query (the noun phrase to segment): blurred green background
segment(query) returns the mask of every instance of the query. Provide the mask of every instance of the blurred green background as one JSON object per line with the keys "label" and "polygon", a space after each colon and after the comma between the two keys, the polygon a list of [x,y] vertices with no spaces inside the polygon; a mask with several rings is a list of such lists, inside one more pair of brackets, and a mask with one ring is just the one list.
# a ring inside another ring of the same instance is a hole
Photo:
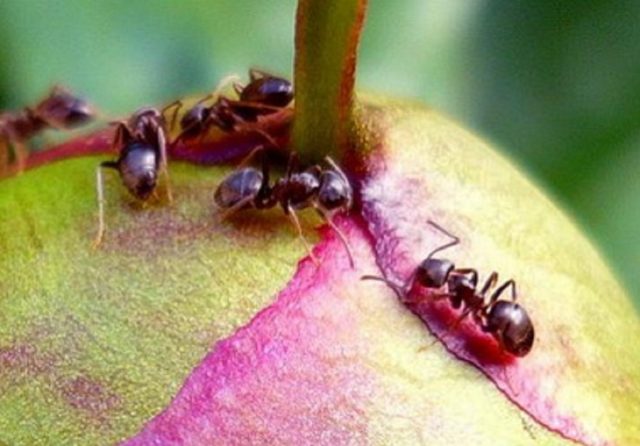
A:
{"label": "blurred green background", "polygon": [[[370,0],[370,11],[361,49],[358,83],[362,87],[425,100],[497,143],[533,175],[589,232],[640,305],[640,230],[640,174],[640,112],[640,1],[599,0]],[[141,105],[161,103],[179,96],[210,90],[224,74],[245,72],[251,65],[287,75],[291,72],[295,0],[0,0],[0,107],[12,108],[36,101],[55,82],[60,82],[88,96],[109,114],[126,113]],[[486,218],[500,218],[488,209]]]}

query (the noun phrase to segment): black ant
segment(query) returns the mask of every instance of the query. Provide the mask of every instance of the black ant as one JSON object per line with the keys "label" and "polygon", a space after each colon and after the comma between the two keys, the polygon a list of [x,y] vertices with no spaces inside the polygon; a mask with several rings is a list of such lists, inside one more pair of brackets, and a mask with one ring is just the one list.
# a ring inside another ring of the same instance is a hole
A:
{"label": "black ant", "polygon": [[146,107],[135,112],[128,120],[115,123],[117,125],[112,145],[119,155],[116,161],[107,161],[100,163],[97,169],[96,186],[99,209],[99,222],[98,233],[94,242],[95,247],[99,246],[102,240],[105,228],[104,221],[104,215],[103,168],[110,168],[118,171],[124,185],[134,197],[144,202],[154,193],[157,185],[159,172],[165,176],[167,197],[168,201],[172,201],[167,164],[165,121],[160,111],[154,108]]}
{"label": "black ant", "polygon": [[[515,281],[511,279],[498,286],[487,299],[487,293],[498,284],[498,272],[492,272],[478,292],[478,271],[470,268],[456,268],[453,262],[446,259],[433,258],[434,254],[457,245],[461,240],[431,220],[429,224],[453,240],[433,250],[417,267],[405,284],[401,287],[385,278],[374,276],[363,276],[362,280],[378,280],[384,282],[394,290],[403,302],[416,284],[434,290],[445,290],[439,291],[433,296],[434,300],[447,298],[454,309],[465,308],[454,325],[455,326],[470,314],[483,331],[492,334],[502,349],[513,355],[522,357],[528,354],[534,342],[534,327],[525,309],[516,302],[517,297]],[[509,287],[511,291],[511,300],[498,300]]]}
{"label": "black ant", "polygon": [[[264,136],[270,144],[275,145],[273,139],[266,133],[250,125],[258,120],[258,117],[278,112],[288,105],[293,99],[293,87],[289,81],[251,68],[249,72],[250,78],[249,84],[243,87],[235,81],[233,86],[240,99],[233,100],[217,94],[236,76],[225,78],[214,91],[198,101],[180,119],[180,133],[172,143],[182,140],[187,140],[198,136],[203,137],[209,128],[216,127],[222,131],[227,133],[238,130],[243,127],[248,128]],[[164,112],[175,106],[172,121],[172,126],[183,103],[179,99],[165,107]],[[217,95],[218,99],[213,104],[206,106],[205,102]]]}
{"label": "black ant", "polygon": [[28,151],[24,143],[45,129],[67,130],[83,125],[95,117],[96,112],[90,104],[62,86],[56,85],[50,91],[47,97],[42,100],[33,107],[26,107],[21,110],[13,112],[0,112],[0,145],[5,146],[0,151],[0,170],[9,164],[8,157],[9,149],[12,148],[18,172],[21,172],[24,168]]}
{"label": "black ant", "polygon": [[[354,263],[350,247],[345,236],[332,220],[333,215],[338,212],[350,210],[353,200],[353,190],[345,174],[330,157],[324,158],[330,168],[324,169],[318,165],[314,165],[304,170],[297,169],[297,155],[291,154],[285,175],[278,179],[272,186],[270,183],[268,159],[264,147],[257,147],[237,169],[224,179],[215,192],[215,202],[223,211],[223,219],[238,211],[249,208],[260,209],[267,209],[279,204],[295,226],[298,234],[311,258],[316,260],[303,234],[296,211],[313,206],[316,210],[337,234],[345,246],[352,267]],[[257,154],[261,154],[262,164],[260,169],[246,165]]]}

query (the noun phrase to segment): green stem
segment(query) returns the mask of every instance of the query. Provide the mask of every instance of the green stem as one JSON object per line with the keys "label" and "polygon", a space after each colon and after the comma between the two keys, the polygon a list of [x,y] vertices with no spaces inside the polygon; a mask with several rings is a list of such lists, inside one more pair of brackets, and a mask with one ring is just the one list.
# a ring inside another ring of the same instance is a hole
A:
{"label": "green stem", "polygon": [[368,0],[299,0],[296,21],[295,56],[295,114],[293,134],[293,148],[303,160],[312,161],[327,155],[338,156],[349,143],[349,132],[352,116],[357,50]]}

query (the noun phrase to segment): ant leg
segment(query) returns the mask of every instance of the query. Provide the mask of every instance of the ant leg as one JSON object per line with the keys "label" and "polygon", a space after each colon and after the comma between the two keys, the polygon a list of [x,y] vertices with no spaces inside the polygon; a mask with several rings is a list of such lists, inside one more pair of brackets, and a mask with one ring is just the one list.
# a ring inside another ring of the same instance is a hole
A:
{"label": "ant leg", "polygon": [[261,70],[253,68],[249,68],[249,73],[250,81],[254,81],[260,78],[268,77],[272,76],[267,73]]}
{"label": "ant leg", "polygon": [[454,246],[460,243],[460,238],[447,231],[443,227],[431,220],[428,220],[427,223],[435,228],[453,240],[440,246],[436,248],[428,254],[427,259],[431,258],[435,253],[439,252]]}
{"label": "ant leg", "polygon": [[228,84],[233,84],[241,80],[237,73],[232,75],[228,75],[221,79],[216,86],[213,91],[209,93],[197,101],[194,105],[199,105],[208,100],[221,95],[221,91],[226,88]]}
{"label": "ant leg", "polygon": [[361,276],[361,280],[375,280],[383,282],[387,284],[396,294],[401,301],[408,301],[407,296],[411,290],[417,273],[417,269],[415,269],[410,276],[405,282],[402,286],[400,286],[392,282],[385,277],[374,276],[372,275],[367,275]]}
{"label": "ant leg", "polygon": [[130,129],[125,121],[115,121],[109,123],[112,125],[116,125],[112,147],[118,150],[118,151],[125,145],[133,139]]}
{"label": "ant leg", "polygon": [[173,204],[173,198],[172,194],[170,177],[168,167],[167,155],[166,146],[166,140],[164,131],[160,126],[156,130],[158,149],[159,147],[160,163],[160,169],[165,181],[166,195],[169,204]]}
{"label": "ant leg", "polygon": [[318,212],[332,229],[338,236],[344,246],[348,256],[351,268],[355,268],[355,265],[350,245],[344,233],[340,229],[333,221],[331,217],[325,210],[320,207],[316,205],[316,209]]}
{"label": "ant leg", "polygon": [[463,275],[471,275],[471,281],[475,289],[476,285],[477,287],[478,279],[478,273],[476,269],[470,268],[461,268],[457,269],[453,269],[452,274],[465,276]]}
{"label": "ant leg", "polygon": [[275,113],[281,111],[284,107],[275,106],[249,101],[233,100],[229,100],[230,104],[236,106],[244,107],[245,108],[249,108],[260,111],[271,112]]}
{"label": "ant leg", "polygon": [[489,276],[486,280],[479,294],[484,298],[486,293],[492,288],[495,286],[498,280],[498,273],[494,271]]}
{"label": "ant leg", "polygon": [[93,243],[93,249],[97,249],[102,241],[105,230],[104,215],[104,206],[105,202],[104,195],[104,187],[103,168],[110,168],[117,169],[117,162],[106,161],[99,164],[96,170],[96,187],[98,206],[98,231]]}
{"label": "ant leg", "polygon": [[263,130],[255,127],[251,127],[248,131],[253,132],[261,136],[266,140],[268,144],[274,148],[278,148],[279,146],[275,139],[273,137]]}
{"label": "ant leg", "polygon": [[[444,340],[450,335],[453,330],[457,328],[462,321],[471,313],[471,309],[467,308],[451,325],[449,325],[439,338],[436,338],[428,347],[432,346],[439,340],[444,343]],[[448,293],[444,293],[436,296],[434,300],[438,300],[450,297],[454,295]]]}
{"label": "ant leg", "polygon": [[252,201],[253,197],[245,197],[234,204],[228,208],[224,209],[219,218],[220,223],[221,222],[227,219],[237,212],[242,209],[248,204]]}
{"label": "ant leg", "polygon": [[285,178],[289,179],[294,172],[298,169],[299,163],[299,158],[297,153],[295,152],[291,152],[289,158],[287,165],[287,168],[285,172]]}
{"label": "ant leg", "polygon": [[338,174],[343,180],[346,184],[349,184],[348,178],[344,172],[338,165],[330,156],[325,156],[325,160],[331,167],[334,171],[338,173]]}
{"label": "ant leg", "polygon": [[291,221],[296,228],[299,237],[308,253],[309,256],[318,267],[320,264],[318,260],[313,253],[311,248],[303,234],[301,225],[295,211],[291,206],[286,206],[286,213],[289,217]]}
{"label": "ant leg", "polygon": [[174,108],[174,112],[173,112],[171,117],[169,129],[172,130],[174,129],[178,114],[180,110],[183,106],[184,105],[182,101],[178,99],[171,103],[161,109],[161,113],[163,114],[172,108]]}
{"label": "ant leg", "polygon": [[214,91],[219,93],[222,90],[228,85],[234,82],[239,82],[241,81],[241,77],[237,74],[230,74],[232,75],[228,75],[221,79],[221,80],[217,85]]}
{"label": "ant leg", "polygon": [[516,283],[512,278],[504,283],[494,291],[489,300],[489,306],[490,306],[497,301],[499,297],[507,288],[511,287],[511,299],[514,303],[517,299]]}
{"label": "ant leg", "polygon": [[12,145],[13,145],[13,149],[17,171],[18,174],[21,174],[25,170],[28,156],[29,156],[29,151],[24,143],[19,141],[14,141]]}
{"label": "ant leg", "polygon": [[240,96],[244,90],[245,87],[242,84],[238,82],[234,82],[233,84],[233,88],[237,96],[240,97]]}
{"label": "ant leg", "polygon": [[260,155],[264,163],[265,153],[264,155],[265,148],[263,145],[259,145],[252,150],[236,167],[238,169],[245,167],[251,164],[256,157],[256,156]]}

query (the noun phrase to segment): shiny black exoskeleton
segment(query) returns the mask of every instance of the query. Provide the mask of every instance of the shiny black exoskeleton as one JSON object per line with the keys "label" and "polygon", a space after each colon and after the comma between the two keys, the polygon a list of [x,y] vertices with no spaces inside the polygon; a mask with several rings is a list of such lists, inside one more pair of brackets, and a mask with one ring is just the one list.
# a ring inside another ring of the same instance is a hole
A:
{"label": "shiny black exoskeleton", "polygon": [[[215,127],[224,132],[233,132],[243,126],[258,131],[258,130],[249,126],[257,121],[259,117],[278,112],[287,106],[293,99],[293,87],[289,81],[257,70],[249,70],[250,82],[245,87],[235,83],[234,87],[238,95],[238,101],[220,95],[212,105],[204,105],[208,100],[214,97],[222,87],[217,88],[215,92],[204,97],[186,111],[180,120],[180,132],[174,141],[187,140],[197,137],[203,137],[209,129]],[[174,116],[182,105],[181,100],[168,105],[165,110],[176,107]],[[263,132],[259,131],[266,138],[269,143],[273,145],[273,140]]]}
{"label": "shiny black exoskeleton", "polygon": [[23,169],[27,151],[24,143],[45,129],[67,130],[86,124],[95,117],[96,111],[87,101],[61,86],[54,86],[46,98],[41,101],[34,107],[26,107],[22,110],[10,112],[0,112],[0,175],[4,168],[8,167],[8,158],[9,150],[13,149],[14,156],[19,172]]}
{"label": "shiny black exoskeleton", "polygon": [[285,175],[271,185],[269,177],[269,166],[266,152],[262,148],[258,148],[250,155],[250,159],[257,155],[262,156],[262,169],[246,166],[248,159],[218,186],[214,196],[216,203],[223,211],[225,217],[246,208],[265,209],[280,205],[295,226],[301,239],[312,257],[311,251],[303,235],[296,211],[311,207],[315,208],[336,232],[346,246],[351,263],[353,264],[351,252],[346,238],[331,219],[336,212],[349,211],[352,205],[353,195],[351,186],[346,176],[333,160],[326,158],[330,168],[324,169],[316,164],[304,170],[298,170],[295,156],[292,156]]}
{"label": "shiny black exoskeleton", "polygon": [[[382,277],[372,276],[363,276],[363,279],[379,280],[388,284],[405,302],[415,285],[436,291],[432,296],[433,300],[448,299],[453,308],[463,310],[455,325],[470,315],[482,330],[492,335],[504,350],[515,356],[526,356],[532,348],[535,336],[533,324],[525,309],[517,303],[516,285],[514,280],[508,280],[497,288],[498,275],[495,271],[490,274],[478,292],[478,272],[473,268],[456,268],[454,263],[446,259],[434,258],[433,254],[459,244],[460,239],[430,220],[429,224],[453,240],[433,250],[418,266],[410,278],[402,287]],[[511,300],[498,300],[508,287],[511,291]],[[489,290],[496,289],[488,296]]]}
{"label": "shiny black exoskeleton", "polygon": [[133,114],[128,121],[117,123],[113,144],[113,149],[119,153],[117,160],[103,162],[98,166],[96,187],[97,191],[99,208],[99,225],[98,234],[94,243],[97,247],[101,242],[104,232],[104,198],[102,169],[108,168],[117,170],[125,187],[134,197],[142,201],[147,201],[156,189],[160,173],[164,174],[166,181],[167,200],[172,201],[167,166],[165,121],[160,111],[154,108],[142,108]]}
{"label": "shiny black exoskeleton", "polygon": [[279,108],[288,106],[294,98],[294,92],[292,83],[288,80],[283,78],[277,77],[267,73],[253,69],[249,70],[250,81],[245,87],[241,87],[237,83],[234,87],[239,96],[239,101],[243,102],[260,104]]}

